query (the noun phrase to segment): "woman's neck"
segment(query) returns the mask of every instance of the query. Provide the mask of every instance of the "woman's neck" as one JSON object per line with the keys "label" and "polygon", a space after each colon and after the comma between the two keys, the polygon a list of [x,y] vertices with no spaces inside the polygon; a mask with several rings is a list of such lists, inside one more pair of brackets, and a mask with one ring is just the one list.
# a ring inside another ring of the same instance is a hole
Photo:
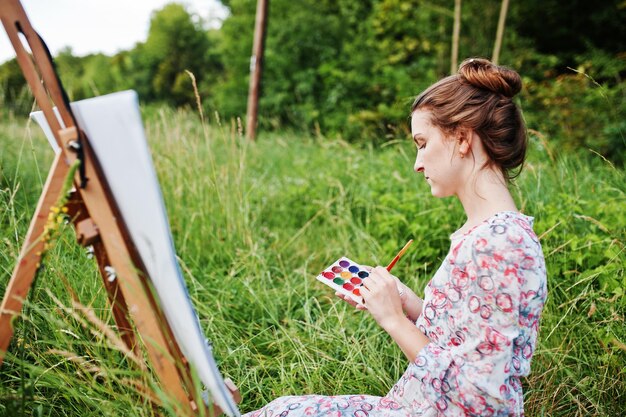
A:
{"label": "woman's neck", "polygon": [[464,188],[457,195],[464,208],[467,218],[466,222],[459,231],[464,232],[483,222],[497,213],[504,211],[517,211],[516,205],[509,191],[504,178],[501,173],[489,168],[485,168],[476,172],[472,179],[467,182]]}

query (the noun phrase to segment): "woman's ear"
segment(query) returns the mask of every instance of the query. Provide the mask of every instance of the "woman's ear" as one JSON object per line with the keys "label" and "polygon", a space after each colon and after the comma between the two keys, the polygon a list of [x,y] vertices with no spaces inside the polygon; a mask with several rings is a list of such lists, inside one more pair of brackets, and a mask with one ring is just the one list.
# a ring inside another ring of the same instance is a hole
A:
{"label": "woman's ear", "polygon": [[472,145],[474,133],[471,129],[461,129],[458,133],[459,148],[458,148],[460,156],[463,158],[466,155],[471,152]]}

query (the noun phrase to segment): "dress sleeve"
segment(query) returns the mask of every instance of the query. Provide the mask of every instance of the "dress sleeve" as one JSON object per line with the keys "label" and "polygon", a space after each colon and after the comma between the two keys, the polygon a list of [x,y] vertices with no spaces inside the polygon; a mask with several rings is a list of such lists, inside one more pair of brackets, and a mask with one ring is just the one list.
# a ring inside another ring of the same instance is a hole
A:
{"label": "dress sleeve", "polygon": [[524,250],[520,241],[516,243],[509,233],[500,235],[488,228],[484,233],[469,236],[451,252],[447,260],[449,270],[445,279],[432,289],[432,305],[424,307],[437,309],[438,321],[442,323],[427,333],[431,342],[422,349],[415,360],[416,367],[423,370],[421,377],[422,394],[430,404],[443,412],[452,404],[471,415],[488,415],[507,408],[513,346],[519,335],[519,308],[521,289],[518,271]]}

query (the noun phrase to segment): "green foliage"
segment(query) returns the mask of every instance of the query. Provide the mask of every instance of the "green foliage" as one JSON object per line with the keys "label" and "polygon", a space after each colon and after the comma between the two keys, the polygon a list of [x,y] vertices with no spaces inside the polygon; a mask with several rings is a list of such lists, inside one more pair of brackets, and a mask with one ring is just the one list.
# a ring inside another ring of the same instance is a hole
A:
{"label": "green foliage", "polygon": [[206,60],[205,54],[208,49],[208,43],[209,39],[201,26],[201,22],[194,18],[182,5],[171,2],[153,14],[147,39],[141,50],[140,61],[147,72],[152,89],[154,99],[165,101],[178,105],[193,103],[194,98],[190,80],[185,70],[192,71],[200,80],[205,70]]}
{"label": "green foliage", "polygon": [[26,82],[16,59],[13,59],[1,65],[0,66],[0,105],[5,112],[7,111],[24,114],[30,109],[32,101],[32,95],[26,84]]}
{"label": "green foliage", "polygon": [[[443,36],[428,40],[427,33],[440,22],[430,17],[443,14],[428,7],[408,7],[400,2],[357,2],[345,0],[338,2],[272,2],[266,39],[263,92],[260,104],[261,124],[265,127],[288,125],[318,130],[340,132],[350,139],[373,139],[389,132],[388,125],[405,118],[407,100],[415,89],[413,76],[430,74],[433,79],[441,69],[441,62],[432,65],[432,55],[441,56],[441,50],[445,49]],[[223,56],[225,67],[231,70],[224,87],[224,95],[237,95],[236,99],[216,101],[238,103],[235,107],[227,106],[219,108],[227,118],[244,114],[250,50],[255,9],[251,1],[230,1],[232,15],[222,27],[224,45]],[[424,25],[423,36],[417,39],[410,39],[416,21]]]}
{"label": "green foliage", "polygon": [[626,92],[625,84],[620,84],[614,88],[598,85],[586,72],[585,66],[581,66],[577,73],[565,74],[538,82],[530,80],[526,81],[525,110],[528,127],[535,130],[548,137],[553,148],[557,147],[562,151],[574,151],[578,149],[590,149],[619,164],[626,162],[626,125],[622,116],[626,113],[626,101],[623,97]]}
{"label": "green foliage", "polygon": [[[254,410],[279,395],[308,393],[335,394],[360,393],[384,395],[406,365],[403,354],[367,315],[355,312],[313,279],[319,270],[341,254],[369,264],[384,264],[411,237],[417,242],[393,271],[420,294],[448,250],[450,234],[463,223],[463,208],[455,201],[434,199],[426,183],[412,173],[413,145],[409,140],[388,142],[383,145],[356,145],[340,140],[281,131],[261,136],[255,144],[244,140],[235,125],[201,125],[196,114],[153,106],[145,109],[146,129],[169,215],[177,253],[205,334],[212,340],[221,371],[236,382],[243,394],[242,411]],[[530,376],[524,380],[526,415],[563,416],[619,416],[626,406],[626,325],[626,258],[625,173],[599,157],[555,156],[533,135],[528,165],[512,189],[521,210],[535,217],[535,227],[546,255],[549,294]],[[142,387],[163,395],[150,373],[138,370],[102,329],[72,306],[69,288],[109,328],[115,327],[94,261],[74,241],[73,233],[66,227],[50,254],[16,328],[17,332],[0,372],[0,415],[126,415],[130,416],[173,415],[170,409],[153,409],[141,393]],[[52,156],[39,130],[24,127],[24,120],[3,119],[0,128],[0,293],[5,288]]]}
{"label": "green foliage", "polygon": [[70,100],[78,100],[116,91],[117,85],[113,73],[101,69],[110,67],[111,58],[102,54],[89,55],[81,58],[74,56],[71,49],[65,49],[55,57],[55,66]]}
{"label": "green foliage", "polygon": [[560,68],[562,72],[566,66],[573,66],[576,56],[583,51],[601,50],[611,53],[623,53],[626,49],[626,27],[622,24],[626,18],[626,8],[622,0],[602,0],[594,2],[579,0],[564,2],[557,0],[532,0],[520,2],[511,2],[511,8],[509,24],[514,31],[528,38],[532,39],[537,51],[542,54],[557,55],[561,57],[563,64]]}
{"label": "green foliage", "polygon": [[[259,126],[261,130],[292,128],[358,142],[380,143],[404,137],[408,133],[407,110],[414,96],[436,80],[449,73],[453,14],[453,2],[440,0],[375,0],[301,1],[273,0],[269,7],[263,76],[259,107]],[[624,164],[624,76],[626,69],[623,19],[626,9],[620,0],[558,2],[557,0],[512,2],[506,20],[501,61],[520,71],[526,83],[521,99],[530,128],[545,138],[555,153],[592,149],[615,163]],[[164,102],[177,106],[195,106],[196,101],[187,70],[193,72],[207,115],[218,113],[222,119],[245,119],[256,3],[252,0],[231,0],[224,3],[231,11],[220,29],[205,30],[203,21],[178,3],[170,3],[153,13],[147,40],[110,58],[99,54],[76,58],[69,49],[61,52],[55,60],[70,97],[75,100],[123,89],[135,89],[145,103]],[[477,2],[462,2],[459,60],[469,56],[491,56],[502,1],[488,0]],[[24,114],[31,110],[32,100],[14,60],[0,66],[0,98],[3,109]]]}

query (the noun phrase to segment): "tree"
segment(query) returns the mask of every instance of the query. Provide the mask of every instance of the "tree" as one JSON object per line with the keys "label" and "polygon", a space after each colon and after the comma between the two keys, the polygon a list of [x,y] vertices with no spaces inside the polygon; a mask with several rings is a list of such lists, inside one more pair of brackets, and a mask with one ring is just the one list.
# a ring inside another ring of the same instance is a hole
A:
{"label": "tree", "polygon": [[492,56],[492,61],[494,64],[498,64],[502,42],[506,17],[509,3],[509,0],[502,0],[501,10],[498,22],[498,26],[494,48]]}
{"label": "tree", "polygon": [[[406,97],[411,97],[419,87],[415,79],[424,86],[448,70],[449,31],[440,31],[441,25],[451,27],[451,11],[422,0],[416,5],[399,0],[368,1],[358,0],[301,0],[297,2],[286,0],[272,0],[266,43],[263,89],[259,105],[259,123],[274,126],[289,125],[324,131],[341,131],[349,137],[384,136],[388,125],[403,119],[407,109]],[[255,3],[249,0],[229,0],[231,14],[222,27],[222,55],[225,73],[215,101],[218,109],[228,117],[245,115],[245,101],[249,72],[249,61],[254,23]]]}
{"label": "tree", "polygon": [[564,65],[561,70],[566,71],[565,66],[572,66],[577,56],[593,50],[602,50],[615,56],[626,51],[626,9],[623,0],[600,0],[592,2],[585,0],[571,0],[566,2],[557,0],[525,0],[511,3],[510,20],[510,27],[517,33],[531,41],[536,51],[545,54],[556,55]]}
{"label": "tree", "polygon": [[149,79],[152,90],[152,97],[146,97],[165,101],[178,105],[194,102],[194,93],[189,79],[184,70],[192,71],[200,83],[206,63],[206,55],[209,48],[207,35],[199,18],[189,13],[184,6],[176,3],[171,3],[153,13],[150,24],[149,34],[145,44],[138,46],[136,57],[138,70]]}
{"label": "tree", "polygon": [[32,96],[17,60],[14,58],[0,65],[0,101],[3,109],[9,109],[15,112],[26,113],[29,111],[32,104]]}
{"label": "tree", "polygon": [[451,66],[450,73],[452,74],[456,73],[458,64],[458,51],[460,31],[461,21],[461,0],[455,0],[454,15],[454,26],[452,40]]}

